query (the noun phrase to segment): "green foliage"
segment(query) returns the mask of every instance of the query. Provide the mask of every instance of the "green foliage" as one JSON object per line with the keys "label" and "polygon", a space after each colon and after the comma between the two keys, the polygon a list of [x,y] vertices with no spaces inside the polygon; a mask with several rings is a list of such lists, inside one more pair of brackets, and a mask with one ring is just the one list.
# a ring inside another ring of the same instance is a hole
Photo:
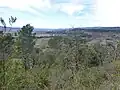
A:
{"label": "green foliage", "polygon": [[[28,24],[24,26],[16,33],[15,34],[16,38],[13,38],[11,34],[9,33],[2,33],[0,36],[0,57],[2,58],[0,61],[0,89],[3,90],[109,90],[112,88],[116,89],[115,90],[119,87],[120,83],[119,74],[120,76],[120,66],[119,60],[120,58],[119,53],[120,46],[118,42],[116,46],[108,44],[104,45],[103,45],[99,43],[95,44],[88,44],[88,40],[85,39],[89,37],[89,36],[82,32],[76,31],[75,33],[74,31],[70,32],[68,36],[56,36],[46,40],[44,44],[39,40],[38,39],[36,43],[35,33],[33,33],[33,29],[35,28],[29,24]],[[11,26],[15,22],[17,18],[16,17],[14,18],[12,17],[8,19]],[[1,18],[1,22],[6,28],[6,24],[5,21]],[[44,45],[38,45],[42,43]],[[44,40],[46,39],[41,39]]]}
{"label": "green foliage", "polygon": [[81,68],[80,71],[77,72],[73,77],[74,78],[69,79],[68,83],[69,82],[70,83],[66,86],[65,90],[70,90],[68,89],[73,90],[96,90],[100,88],[98,87],[102,84],[100,83],[103,83],[105,79],[104,79],[103,75],[105,74],[101,72],[103,71],[99,72],[100,71],[96,68]]}
{"label": "green foliage", "polygon": [[26,69],[31,67],[31,65],[33,61],[32,60],[32,56],[31,58],[33,50],[35,43],[35,33],[33,33],[33,29],[35,29],[31,26],[29,25],[31,24],[27,24],[27,25],[22,27],[20,31],[18,33],[18,38],[16,39],[15,48],[16,56],[20,56],[22,58],[25,65],[25,67]]}
{"label": "green foliage", "polygon": [[9,23],[12,27],[12,24],[16,22],[17,18],[15,16],[15,18],[11,16],[9,19]]}
{"label": "green foliage", "polygon": [[5,28],[6,28],[6,24],[3,18],[1,16],[0,21],[4,27]]}
{"label": "green foliage", "polygon": [[52,48],[57,49],[60,47],[60,42],[61,44],[62,37],[58,36],[52,38],[48,41],[48,45]]}
{"label": "green foliage", "polygon": [[22,52],[25,53],[32,52],[33,48],[35,44],[35,33],[33,33],[33,29],[35,29],[31,26],[29,25],[31,24],[27,24],[27,25],[22,27],[20,31],[18,33],[18,38],[21,44]]}
{"label": "green foliage", "polygon": [[[41,89],[42,87],[42,89],[48,86],[49,86],[49,82],[47,78],[48,78],[49,73],[47,72],[49,72],[46,66],[46,68],[35,68],[31,70],[25,71],[23,62],[19,59],[11,59],[13,60],[8,60],[5,65],[6,67],[5,77],[6,81],[5,82],[6,84],[5,89],[10,90],[16,90],[17,88],[17,90],[21,89],[19,90],[23,89],[28,90],[32,88],[36,90],[39,89]],[[1,78],[2,73],[0,73],[0,80],[1,80],[0,84],[0,88],[3,89],[2,84],[2,76]]]}
{"label": "green foliage", "polygon": [[[12,55],[13,51],[13,46],[14,40],[11,34],[12,33],[7,32],[6,34],[6,24],[4,20],[5,19],[0,18],[0,20],[2,24],[4,27],[3,31],[1,32],[0,39],[0,81],[1,79],[0,87],[5,87],[6,85],[6,60],[10,59]],[[14,20],[13,22],[9,21],[11,22],[11,26],[16,20],[15,18],[15,21],[13,17],[12,16],[12,20]]]}
{"label": "green foliage", "polygon": [[[3,18],[0,18],[0,21],[4,27],[4,31],[3,29],[4,33],[3,31],[2,34],[0,36],[0,57],[3,59],[5,59],[6,56],[6,59],[12,54],[13,48],[12,49],[14,41],[14,40],[11,34],[12,33],[7,32],[9,33],[5,33],[6,31],[6,23]],[[11,26],[14,22],[15,24],[15,22],[17,18],[15,17],[14,19],[11,15],[11,18],[9,18],[10,21],[9,22]]]}

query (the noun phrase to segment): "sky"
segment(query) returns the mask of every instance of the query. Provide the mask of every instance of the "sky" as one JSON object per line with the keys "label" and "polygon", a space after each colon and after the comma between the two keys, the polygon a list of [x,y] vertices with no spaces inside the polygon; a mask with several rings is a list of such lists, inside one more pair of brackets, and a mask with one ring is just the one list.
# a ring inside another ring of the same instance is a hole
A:
{"label": "sky", "polygon": [[0,17],[2,17],[6,22],[8,26],[10,26],[9,25],[8,21],[10,16],[17,17],[17,19],[16,23],[13,24],[14,27],[21,27],[27,24],[30,24],[36,28],[61,28],[80,27],[87,27],[106,26],[120,26],[120,0],[0,0]]}

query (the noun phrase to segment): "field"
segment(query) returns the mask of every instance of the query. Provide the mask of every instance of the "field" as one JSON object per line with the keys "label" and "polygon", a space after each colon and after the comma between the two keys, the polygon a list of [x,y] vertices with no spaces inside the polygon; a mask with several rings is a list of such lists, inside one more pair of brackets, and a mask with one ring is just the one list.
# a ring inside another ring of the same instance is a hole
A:
{"label": "field", "polygon": [[48,42],[50,38],[40,38],[36,40],[35,48],[36,47],[41,48],[45,48],[46,45],[47,47],[48,43]]}

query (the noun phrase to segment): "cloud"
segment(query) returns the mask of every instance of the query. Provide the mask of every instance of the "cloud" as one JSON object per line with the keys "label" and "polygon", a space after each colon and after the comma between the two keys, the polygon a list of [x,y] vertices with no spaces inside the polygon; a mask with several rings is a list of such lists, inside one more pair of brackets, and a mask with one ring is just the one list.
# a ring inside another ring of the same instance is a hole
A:
{"label": "cloud", "polygon": [[60,5],[60,10],[68,14],[68,15],[72,15],[76,12],[79,12],[84,9],[84,6],[82,5],[78,5],[71,3],[64,3]]}
{"label": "cloud", "polygon": [[[31,23],[35,26],[39,27],[39,24],[45,27],[56,27],[69,26],[69,24],[77,24],[77,26],[83,22],[87,21],[93,19],[91,18],[93,7],[93,1],[96,1],[94,0],[1,0],[0,3],[0,13],[4,12],[0,15],[6,18],[6,21],[10,15],[18,17],[18,19],[15,25],[18,26],[20,26],[24,24]],[[90,16],[90,19],[89,18]]]}
{"label": "cloud", "polygon": [[84,9],[85,6],[83,5],[84,1],[83,3],[84,0],[63,0],[65,1],[61,0],[30,0],[32,1],[26,0],[23,1],[19,0],[3,0],[0,2],[0,6],[5,6],[15,9],[25,11],[29,11],[35,13],[37,13],[32,9],[30,7],[38,8],[36,9],[42,10],[44,11],[53,9],[62,11],[63,12],[69,14],[67,15],[72,15],[76,12],[79,12]]}
{"label": "cloud", "polygon": [[0,1],[0,6],[5,6],[16,9],[23,10],[28,10],[29,6],[33,6],[39,8],[50,8],[51,4],[50,6],[50,1],[48,0],[30,0],[32,1],[26,0],[4,0]]}
{"label": "cloud", "polygon": [[98,22],[97,23],[101,26],[120,26],[120,0],[97,0],[96,4],[95,17],[97,21],[98,19]]}
{"label": "cloud", "polygon": [[[93,1],[95,0],[68,0],[68,2],[62,2],[57,4],[58,7],[59,5],[59,10],[63,12],[68,14],[69,15],[74,15],[77,11],[77,13],[81,13],[82,10],[84,12],[86,10],[83,10],[87,8],[86,7],[91,8],[92,4],[93,6]],[[90,7],[88,7],[88,6],[89,6]],[[89,10],[90,10],[90,9],[89,8]]]}
{"label": "cloud", "polygon": [[51,5],[50,0],[30,0],[32,1],[26,0],[1,0],[0,3],[0,7],[7,7],[14,10],[22,12],[23,11],[24,12],[25,11],[30,13],[34,13],[34,14],[38,15],[41,13],[39,12],[38,12],[31,8],[32,7],[38,8],[40,10],[45,10],[51,8]]}

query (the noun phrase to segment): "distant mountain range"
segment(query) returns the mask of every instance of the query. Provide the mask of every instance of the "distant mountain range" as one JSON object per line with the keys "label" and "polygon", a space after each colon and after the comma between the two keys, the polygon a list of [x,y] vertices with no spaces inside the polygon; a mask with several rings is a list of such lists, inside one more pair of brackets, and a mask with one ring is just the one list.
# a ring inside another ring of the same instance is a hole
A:
{"label": "distant mountain range", "polygon": [[[62,28],[54,29],[50,28],[34,28],[34,31],[44,31],[42,32],[47,31],[58,31],[61,30],[59,31],[64,30],[66,29]],[[6,29],[7,31],[11,29],[11,31],[17,31],[21,29],[20,27],[14,27],[10,28],[12,27],[7,27]],[[4,28],[4,27],[0,26],[0,31],[5,29]]]}
{"label": "distant mountain range", "polygon": [[[104,31],[108,30],[112,31],[111,30],[113,31],[114,29],[114,31],[119,30],[120,32],[120,27],[80,27],[82,28],[79,27],[77,28],[60,28],[56,29],[46,28],[34,28],[34,31],[37,32],[41,32],[52,31],[56,32],[56,31],[60,32],[58,31],[71,30],[79,30],[92,31],[90,30],[95,31],[101,31],[106,30]],[[11,29],[12,33],[13,32],[20,30],[20,28],[18,27],[14,27],[10,28],[12,27],[7,27],[6,29],[7,31]],[[4,29],[1,25],[0,28],[0,30],[3,30]]]}

